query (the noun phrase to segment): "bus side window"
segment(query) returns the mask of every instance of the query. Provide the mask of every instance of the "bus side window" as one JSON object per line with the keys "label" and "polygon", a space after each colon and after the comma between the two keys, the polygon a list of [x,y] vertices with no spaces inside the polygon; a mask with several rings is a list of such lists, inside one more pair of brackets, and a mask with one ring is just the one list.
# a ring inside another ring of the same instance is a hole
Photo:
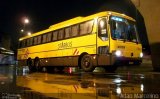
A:
{"label": "bus side window", "polygon": [[23,40],[22,43],[22,47],[25,47],[27,45],[26,40]]}
{"label": "bus side window", "polygon": [[30,41],[29,46],[32,46],[33,44],[33,38],[30,38],[29,41]]}
{"label": "bus side window", "polygon": [[47,39],[47,35],[45,33],[42,37],[42,43],[46,43]]}
{"label": "bus side window", "polygon": [[34,37],[34,41],[33,45],[37,45],[37,43],[38,37]]}
{"label": "bus side window", "polygon": [[25,40],[27,41],[27,45],[25,46],[29,46],[30,44],[30,39]]}
{"label": "bus side window", "polygon": [[20,41],[19,44],[19,48],[22,48],[22,41]]}
{"label": "bus side window", "polygon": [[62,40],[64,36],[64,29],[60,29],[58,33],[58,40]]}
{"label": "bus side window", "polygon": [[98,21],[98,36],[104,41],[106,41],[108,39],[107,26],[107,22],[106,18],[100,18]]}
{"label": "bus side window", "polygon": [[72,37],[78,36],[79,30],[79,25],[74,25],[71,27],[71,31]]}
{"label": "bus side window", "polygon": [[50,42],[51,41],[52,33],[51,32],[46,34],[47,36],[47,41],[45,42]]}
{"label": "bus side window", "polygon": [[52,40],[55,41],[57,40],[57,37],[58,31],[54,31],[52,37],[53,35]]}
{"label": "bus side window", "polygon": [[80,25],[80,35],[90,34],[92,32],[93,24],[93,20],[89,21],[86,21],[88,22],[82,23]]}
{"label": "bus side window", "polygon": [[71,27],[67,27],[66,29],[65,27],[65,38],[67,38],[71,37]]}
{"label": "bus side window", "polygon": [[21,46],[23,49],[24,45],[24,40],[22,40],[22,46]]}
{"label": "bus side window", "polygon": [[27,47],[27,40],[28,39],[24,40],[24,47]]}
{"label": "bus side window", "polygon": [[37,44],[41,44],[41,42],[42,38],[41,40],[42,36],[40,35],[39,34]]}

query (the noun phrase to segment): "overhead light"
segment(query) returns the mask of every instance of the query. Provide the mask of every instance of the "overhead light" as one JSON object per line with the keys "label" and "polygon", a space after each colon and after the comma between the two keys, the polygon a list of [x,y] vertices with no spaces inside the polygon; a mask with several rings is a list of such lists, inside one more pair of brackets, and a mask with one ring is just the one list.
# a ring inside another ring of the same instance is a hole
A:
{"label": "overhead light", "polygon": [[26,33],[28,34],[29,37],[31,34],[31,32]]}

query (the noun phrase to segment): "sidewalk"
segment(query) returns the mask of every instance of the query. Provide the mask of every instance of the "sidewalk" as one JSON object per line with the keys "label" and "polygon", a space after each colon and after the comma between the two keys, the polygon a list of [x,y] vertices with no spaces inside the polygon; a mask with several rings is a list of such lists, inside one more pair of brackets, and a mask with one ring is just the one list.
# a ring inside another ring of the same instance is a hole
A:
{"label": "sidewalk", "polygon": [[145,56],[144,56],[142,60],[142,64],[146,66],[152,66],[152,63],[151,56],[149,55]]}

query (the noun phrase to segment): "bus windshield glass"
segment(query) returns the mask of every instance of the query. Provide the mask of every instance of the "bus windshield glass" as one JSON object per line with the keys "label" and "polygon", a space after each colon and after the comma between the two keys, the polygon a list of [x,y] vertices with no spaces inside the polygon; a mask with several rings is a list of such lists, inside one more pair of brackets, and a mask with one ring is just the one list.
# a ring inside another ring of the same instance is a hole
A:
{"label": "bus windshield glass", "polygon": [[127,20],[127,19],[115,16],[111,16],[110,19],[111,29],[111,33],[112,39],[117,40],[121,40],[130,42],[134,42],[138,43],[139,41],[137,32],[135,22],[131,21],[132,20]]}

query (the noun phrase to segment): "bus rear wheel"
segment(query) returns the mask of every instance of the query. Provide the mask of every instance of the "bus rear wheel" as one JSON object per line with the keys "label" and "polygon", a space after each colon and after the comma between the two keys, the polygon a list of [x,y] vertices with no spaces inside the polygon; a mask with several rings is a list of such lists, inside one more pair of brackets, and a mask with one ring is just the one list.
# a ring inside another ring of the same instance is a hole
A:
{"label": "bus rear wheel", "polygon": [[33,59],[29,58],[27,60],[27,65],[29,69],[30,73],[31,72],[35,69],[33,69],[32,60]]}
{"label": "bus rear wheel", "polygon": [[34,60],[34,67],[36,71],[41,71],[40,60],[37,56]]}
{"label": "bus rear wheel", "polygon": [[82,69],[86,72],[92,72],[95,68],[93,65],[92,60],[90,55],[86,54],[87,55],[82,56],[81,60],[81,64],[80,64]]}

